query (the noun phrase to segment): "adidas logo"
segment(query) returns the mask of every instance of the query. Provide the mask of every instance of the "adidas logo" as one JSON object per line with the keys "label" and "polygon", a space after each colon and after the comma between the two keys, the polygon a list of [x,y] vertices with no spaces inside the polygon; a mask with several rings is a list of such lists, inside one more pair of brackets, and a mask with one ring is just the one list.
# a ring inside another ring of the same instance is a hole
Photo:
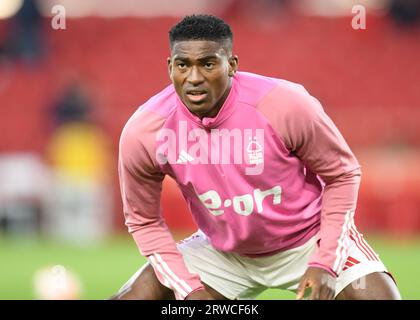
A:
{"label": "adidas logo", "polygon": [[179,157],[176,163],[179,164],[184,164],[190,162],[194,160],[195,159],[184,150],[183,149],[180,153]]}

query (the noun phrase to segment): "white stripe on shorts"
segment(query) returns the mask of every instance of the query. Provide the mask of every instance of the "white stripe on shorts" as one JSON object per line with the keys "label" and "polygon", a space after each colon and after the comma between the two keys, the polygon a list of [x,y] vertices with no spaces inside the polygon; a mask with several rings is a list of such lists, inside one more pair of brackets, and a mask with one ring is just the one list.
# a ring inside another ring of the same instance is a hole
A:
{"label": "white stripe on shorts", "polygon": [[336,251],[336,259],[333,266],[333,271],[337,273],[338,274],[341,270],[342,266],[345,262],[347,258],[347,254],[346,253],[349,246],[348,232],[351,225],[351,222],[353,218],[354,210],[348,210],[345,215],[345,220],[343,224],[341,233],[338,241],[338,245]]}

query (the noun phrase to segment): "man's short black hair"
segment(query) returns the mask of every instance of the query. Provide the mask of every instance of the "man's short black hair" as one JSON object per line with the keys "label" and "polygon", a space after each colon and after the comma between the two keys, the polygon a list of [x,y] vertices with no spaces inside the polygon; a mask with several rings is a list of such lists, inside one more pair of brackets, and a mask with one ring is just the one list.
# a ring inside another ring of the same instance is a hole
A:
{"label": "man's short black hair", "polygon": [[233,37],[230,26],[221,19],[211,15],[191,15],[185,17],[179,23],[172,27],[169,33],[170,46],[173,48],[174,43],[178,41],[199,40],[206,40],[220,42],[226,44],[231,50]]}

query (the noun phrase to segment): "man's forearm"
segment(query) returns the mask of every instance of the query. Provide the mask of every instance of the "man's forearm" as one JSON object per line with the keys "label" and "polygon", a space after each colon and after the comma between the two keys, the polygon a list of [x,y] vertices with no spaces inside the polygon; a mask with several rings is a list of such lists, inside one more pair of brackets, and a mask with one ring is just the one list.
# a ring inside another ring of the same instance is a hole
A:
{"label": "man's forearm", "polygon": [[360,169],[356,169],[332,180],[326,185],[323,196],[323,204],[321,212],[320,242],[317,250],[310,260],[309,265],[324,267],[324,269],[332,271],[337,275],[341,272],[343,266],[347,258],[348,247],[349,243],[349,229],[353,226],[354,214],[356,208],[358,191],[360,182],[361,173]]}

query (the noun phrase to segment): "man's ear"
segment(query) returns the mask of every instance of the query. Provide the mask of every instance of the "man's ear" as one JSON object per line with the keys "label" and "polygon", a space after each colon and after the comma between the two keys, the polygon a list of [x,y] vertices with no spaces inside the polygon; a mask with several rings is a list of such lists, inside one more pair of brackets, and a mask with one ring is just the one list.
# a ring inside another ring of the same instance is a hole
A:
{"label": "man's ear", "polygon": [[169,77],[171,77],[172,69],[172,62],[170,57],[167,58],[168,69]]}
{"label": "man's ear", "polygon": [[233,55],[228,59],[229,67],[229,73],[228,73],[230,77],[233,77],[236,72],[237,72],[238,68],[238,57],[237,55]]}

